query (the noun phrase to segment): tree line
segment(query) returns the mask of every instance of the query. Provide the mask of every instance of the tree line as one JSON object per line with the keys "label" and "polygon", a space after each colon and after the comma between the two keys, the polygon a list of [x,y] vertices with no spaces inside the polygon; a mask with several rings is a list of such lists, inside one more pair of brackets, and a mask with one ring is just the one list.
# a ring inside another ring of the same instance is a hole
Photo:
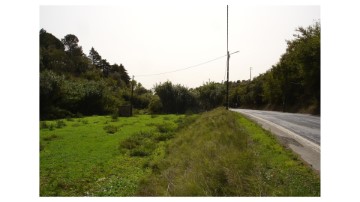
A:
{"label": "tree line", "polygon": [[[105,59],[92,47],[88,55],[85,55],[82,48],[79,44],[79,40],[74,34],[69,34],[60,40],[42,28],[40,31],[40,119],[46,119],[61,118],[70,116],[100,114],[108,114],[116,111],[119,106],[130,102],[130,95],[129,91],[130,85],[130,78],[125,67],[121,64],[111,64]],[[142,88],[138,84],[136,88]]]}
{"label": "tree line", "polygon": [[[194,113],[212,109],[221,106],[225,106],[226,83],[207,82],[196,88],[188,88],[179,84],[174,84],[170,81],[157,84],[150,90],[146,89],[138,81],[131,81],[126,69],[123,64],[111,64],[105,59],[92,47],[87,56],[84,54],[78,38],[70,33],[60,40],[41,28],[40,33],[40,119],[47,119],[61,118],[81,115],[106,114],[117,113],[120,106],[127,105],[132,101],[133,106],[139,113]],[[295,112],[304,111],[320,115],[320,21],[306,28],[300,27],[296,30],[295,39],[287,41],[287,50],[281,57],[278,63],[266,72],[254,78],[253,80],[230,82],[229,105],[233,107],[279,110]],[[131,86],[134,86],[134,94],[131,101]]]}
{"label": "tree line", "polygon": [[[317,22],[305,28],[299,27],[295,30],[294,39],[286,41],[287,45],[286,51],[280,58],[279,62],[266,72],[256,77],[252,80],[246,80],[233,82],[229,81],[229,106],[235,108],[245,108],[275,110],[290,112],[304,112],[314,114],[320,114],[320,41],[320,22]],[[155,106],[163,112],[168,113],[184,113],[187,111],[196,112],[213,109],[213,108],[226,105],[226,83],[208,82],[194,89],[188,89],[180,85],[174,85],[169,81],[155,86],[155,96],[158,96],[155,102],[151,102],[151,107]]]}
{"label": "tree line", "polygon": [[294,112],[306,112],[314,114],[320,114],[320,52],[320,22],[317,22],[306,28],[300,27],[296,29],[296,33],[293,40],[287,40],[287,47],[286,51],[281,57],[278,63],[266,72],[253,79],[252,81],[240,81],[230,83],[231,87],[230,94],[230,105],[233,107],[240,107],[266,109]]}

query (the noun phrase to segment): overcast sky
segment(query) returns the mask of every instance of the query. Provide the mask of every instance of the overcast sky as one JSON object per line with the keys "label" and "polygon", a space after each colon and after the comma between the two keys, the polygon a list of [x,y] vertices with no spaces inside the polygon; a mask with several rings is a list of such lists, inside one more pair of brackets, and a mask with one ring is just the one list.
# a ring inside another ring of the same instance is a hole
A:
{"label": "overcast sky", "polygon": [[[40,6],[40,26],[61,40],[66,34],[73,34],[77,36],[85,54],[88,55],[90,48],[94,47],[102,57],[112,63],[123,64],[127,70],[130,76],[135,75],[135,80],[139,81],[147,88],[151,88],[157,83],[169,80],[176,84],[181,84],[188,87],[196,87],[209,80],[219,82],[225,79],[226,57],[197,67],[175,73],[152,76],[141,76],[139,75],[155,74],[185,68],[217,58],[226,54],[226,5],[216,4],[202,5],[190,4],[158,5],[131,5],[127,4],[122,6]],[[230,63],[230,81],[249,79],[250,67],[254,67],[251,75],[255,76],[265,72],[278,62],[280,57],[286,50],[286,40],[292,39],[298,26],[307,27],[320,19],[320,6],[253,6],[229,5],[229,52],[241,51],[231,56]]]}

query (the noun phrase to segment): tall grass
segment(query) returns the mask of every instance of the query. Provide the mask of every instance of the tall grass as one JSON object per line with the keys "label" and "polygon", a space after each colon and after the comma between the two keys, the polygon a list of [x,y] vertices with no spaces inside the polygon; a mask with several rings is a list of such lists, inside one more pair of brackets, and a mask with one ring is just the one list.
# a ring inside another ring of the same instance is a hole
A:
{"label": "tall grass", "polygon": [[[143,180],[138,195],[193,196],[274,196],[284,195],[288,196],[299,195],[313,195],[318,196],[320,192],[320,184],[319,177],[295,158],[293,154],[280,146],[272,136],[256,125],[237,114],[219,108],[215,110],[205,113],[193,123],[179,132],[169,144],[164,159],[155,163],[152,175],[148,178]],[[252,133],[256,133],[255,137]]]}

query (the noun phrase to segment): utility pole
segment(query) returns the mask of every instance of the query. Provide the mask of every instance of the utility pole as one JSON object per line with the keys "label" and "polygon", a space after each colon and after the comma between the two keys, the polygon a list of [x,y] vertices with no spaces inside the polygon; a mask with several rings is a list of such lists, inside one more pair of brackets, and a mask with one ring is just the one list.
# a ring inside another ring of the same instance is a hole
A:
{"label": "utility pole", "polygon": [[250,82],[251,80],[251,75],[252,67],[250,67]]}
{"label": "utility pole", "polygon": [[132,116],[133,115],[132,110],[133,112],[133,97],[134,83],[134,75],[132,76],[131,87],[131,91],[130,106],[130,115]]}
{"label": "utility pole", "polygon": [[227,111],[229,107],[229,61],[230,57],[228,49],[228,4],[227,6],[227,80],[226,95],[226,107]]}

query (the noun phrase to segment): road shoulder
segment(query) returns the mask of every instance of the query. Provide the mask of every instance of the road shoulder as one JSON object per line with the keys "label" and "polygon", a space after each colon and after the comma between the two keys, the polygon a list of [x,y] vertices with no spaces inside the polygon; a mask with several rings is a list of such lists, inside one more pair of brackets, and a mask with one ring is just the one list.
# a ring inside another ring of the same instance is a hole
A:
{"label": "road shoulder", "polygon": [[246,113],[233,110],[234,111],[242,114],[259,124],[264,129],[269,131],[274,134],[279,141],[285,146],[293,151],[300,156],[302,160],[315,170],[320,172],[320,146],[294,133],[285,128],[274,123],[253,115]]}

